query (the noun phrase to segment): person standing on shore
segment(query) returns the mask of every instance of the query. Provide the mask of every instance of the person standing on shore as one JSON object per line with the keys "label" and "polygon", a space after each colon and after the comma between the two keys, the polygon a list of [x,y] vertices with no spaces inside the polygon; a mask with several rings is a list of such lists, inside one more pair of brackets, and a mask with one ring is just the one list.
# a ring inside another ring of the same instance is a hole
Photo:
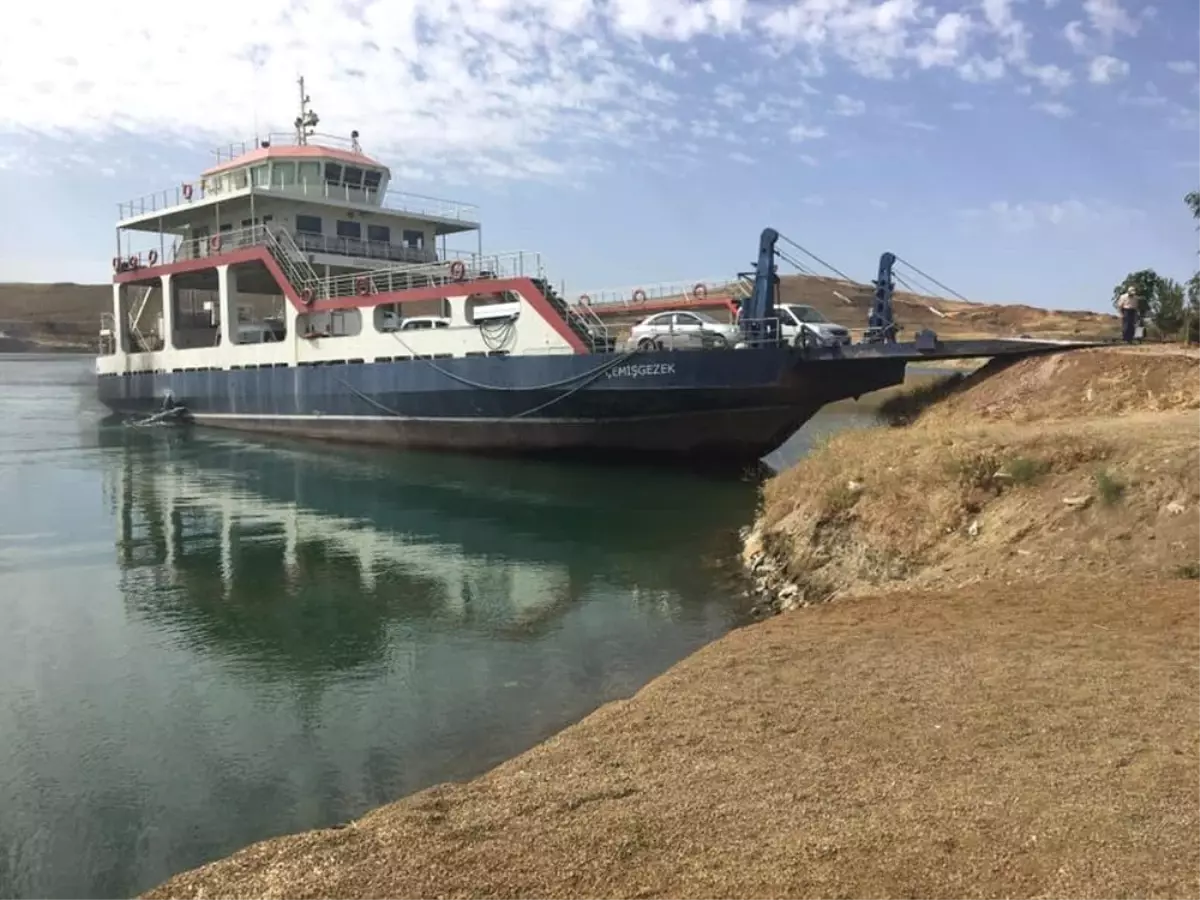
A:
{"label": "person standing on shore", "polygon": [[1134,285],[1127,285],[1119,297],[1117,305],[1122,319],[1122,338],[1125,343],[1132,343],[1134,338],[1139,314],[1139,300]]}

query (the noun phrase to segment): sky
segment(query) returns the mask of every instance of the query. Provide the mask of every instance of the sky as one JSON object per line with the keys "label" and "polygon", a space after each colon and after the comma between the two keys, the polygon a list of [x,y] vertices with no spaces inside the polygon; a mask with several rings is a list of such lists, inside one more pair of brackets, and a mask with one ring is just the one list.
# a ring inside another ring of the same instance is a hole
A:
{"label": "sky", "polygon": [[213,162],[212,148],[269,131],[288,131],[297,112],[297,76],[303,74],[324,132],[360,131],[364,150],[392,167],[393,188],[478,204],[487,251],[535,250],[568,293],[680,280],[724,278],[750,267],[761,230],[769,225],[859,281],[873,278],[880,254],[889,249],[970,299],[1069,308],[1109,308],[1114,284],[1141,267],[1186,280],[1197,263],[1198,235],[1182,197],[1200,186],[1200,2],[1191,0],[720,0],[218,0],[196,5],[127,0],[118,5],[43,0],[6,9],[0,36],[0,281],[108,281],[118,202],[190,181]]}

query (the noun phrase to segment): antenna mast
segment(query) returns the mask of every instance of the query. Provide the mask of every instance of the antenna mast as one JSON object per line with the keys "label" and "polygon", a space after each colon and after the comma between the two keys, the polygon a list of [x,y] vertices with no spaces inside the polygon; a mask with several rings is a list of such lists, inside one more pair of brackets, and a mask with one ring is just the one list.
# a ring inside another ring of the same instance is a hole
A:
{"label": "antenna mast", "polygon": [[305,92],[304,77],[300,76],[298,80],[300,101],[300,115],[295,119],[296,139],[298,145],[306,145],[308,136],[312,134],[319,121],[319,117],[315,111],[309,109],[310,98]]}

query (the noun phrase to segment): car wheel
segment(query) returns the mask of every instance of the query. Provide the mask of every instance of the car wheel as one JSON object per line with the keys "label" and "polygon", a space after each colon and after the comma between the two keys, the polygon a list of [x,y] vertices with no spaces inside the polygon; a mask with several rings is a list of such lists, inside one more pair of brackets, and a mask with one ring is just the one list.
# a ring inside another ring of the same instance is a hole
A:
{"label": "car wheel", "polygon": [[712,334],[710,337],[712,349],[728,349],[729,345],[729,342],[723,334]]}
{"label": "car wheel", "polygon": [[649,337],[644,337],[639,339],[636,346],[638,350],[649,351],[656,349],[656,343],[654,339]]}

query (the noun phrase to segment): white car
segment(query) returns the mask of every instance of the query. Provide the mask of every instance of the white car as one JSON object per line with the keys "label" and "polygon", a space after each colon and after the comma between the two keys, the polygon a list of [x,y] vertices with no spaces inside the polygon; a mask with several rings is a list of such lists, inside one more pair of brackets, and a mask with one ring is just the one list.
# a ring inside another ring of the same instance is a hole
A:
{"label": "white car", "polygon": [[831,322],[813,307],[799,304],[784,304],[777,307],[781,336],[790,344],[798,345],[804,343],[826,346],[849,345],[852,340],[849,330],[843,326]]}
{"label": "white car", "polygon": [[653,314],[631,328],[630,342],[640,349],[649,349],[654,347],[705,346],[720,348],[734,346],[740,336],[739,325],[721,322],[705,314],[691,311],[676,311]]}

